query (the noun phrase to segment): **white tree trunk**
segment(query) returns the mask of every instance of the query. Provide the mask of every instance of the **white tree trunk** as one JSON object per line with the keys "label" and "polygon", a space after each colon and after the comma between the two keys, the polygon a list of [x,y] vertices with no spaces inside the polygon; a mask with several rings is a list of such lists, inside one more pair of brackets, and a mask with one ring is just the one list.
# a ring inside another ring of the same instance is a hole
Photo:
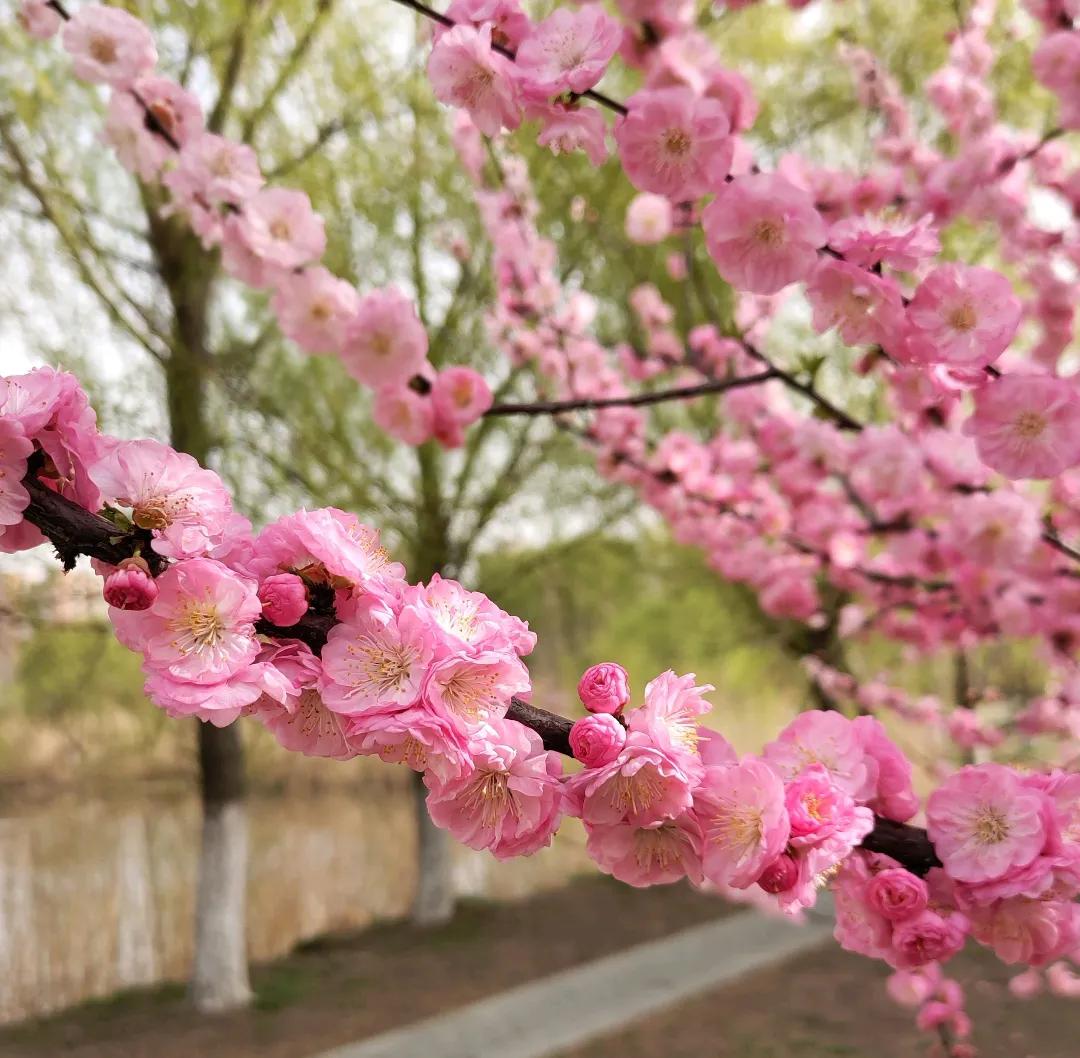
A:
{"label": "white tree trunk", "polygon": [[427,811],[425,798],[426,790],[420,775],[416,774],[413,789],[414,804],[418,833],[418,882],[412,910],[412,921],[418,925],[429,926],[447,922],[454,913],[456,894],[455,890],[450,838],[447,832],[436,827]]}
{"label": "white tree trunk", "polygon": [[191,998],[197,1009],[204,1012],[222,1011],[246,1005],[251,999],[246,953],[245,909],[246,905],[247,821],[243,801],[205,804],[196,903],[195,959],[191,984]]}

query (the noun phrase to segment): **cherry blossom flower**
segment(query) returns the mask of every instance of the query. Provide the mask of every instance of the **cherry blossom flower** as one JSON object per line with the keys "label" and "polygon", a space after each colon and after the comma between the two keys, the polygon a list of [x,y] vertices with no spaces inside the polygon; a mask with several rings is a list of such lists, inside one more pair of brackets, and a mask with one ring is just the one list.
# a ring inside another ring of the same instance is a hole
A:
{"label": "cherry blossom flower", "polygon": [[771,294],[808,276],[817,263],[817,249],[827,241],[826,227],[808,194],[779,175],[762,173],[738,177],[722,188],[702,216],[707,247],[722,277],[737,289],[762,294]]}
{"label": "cherry blossom flower", "polygon": [[701,824],[704,837],[703,868],[705,877],[713,884],[745,888],[753,884],[769,864],[784,851],[790,831],[790,824],[784,801],[784,788],[779,776],[768,764],[748,757],[740,763],[707,769],[705,777],[694,793],[694,810]]}
{"label": "cherry blossom flower", "polygon": [[120,610],[130,610],[137,611],[149,609],[157,598],[158,586],[147,570],[143,568],[134,560],[129,560],[107,576],[103,588],[103,595],[107,604]]}
{"label": "cherry blossom flower", "polygon": [[529,116],[540,119],[542,128],[537,138],[537,144],[547,147],[556,155],[583,151],[595,167],[601,166],[609,156],[606,138],[607,127],[600,111],[594,107],[553,105],[544,107],[530,107]]}
{"label": "cherry blossom flower", "polygon": [[[464,23],[479,27],[486,23],[490,23],[492,43],[515,50],[531,30],[532,23],[516,0],[452,0],[445,14],[456,23]],[[445,27],[436,24],[435,29],[436,39],[440,39],[447,31]]]}
{"label": "cherry blossom flower", "polygon": [[878,913],[891,922],[901,921],[918,914],[928,906],[929,894],[926,882],[900,866],[883,870],[873,875],[866,884],[866,900]]}
{"label": "cherry blossom flower", "polygon": [[629,885],[640,887],[672,883],[688,877],[698,885],[702,880],[701,865],[702,833],[694,814],[688,811],[676,818],[646,827],[622,823],[586,826],[586,848],[590,857],[602,871]]}
{"label": "cherry blossom flower", "polygon": [[518,47],[515,59],[525,91],[546,97],[560,95],[567,91],[580,94],[594,87],[602,77],[621,40],[621,31],[618,23],[603,11],[599,4],[586,4],[577,11],[559,6],[550,15],[534,26]]}
{"label": "cherry blossom flower", "polygon": [[426,362],[428,347],[428,338],[411,300],[395,287],[389,286],[368,293],[361,300],[347,327],[345,344],[341,356],[347,372],[366,385],[380,387],[403,384],[419,372]]}
{"label": "cherry blossom flower", "polygon": [[429,664],[434,656],[434,643],[422,625],[384,600],[366,595],[353,607],[349,617],[332,628],[322,653],[324,680],[321,688],[323,700],[332,711],[350,716],[376,711],[396,711],[418,702]]}
{"label": "cherry blossom flower", "polygon": [[263,613],[267,620],[281,627],[288,627],[296,624],[308,610],[309,606],[307,589],[302,579],[292,573],[284,572],[267,577],[259,586],[258,593]]}
{"label": "cherry blossom flower", "polygon": [[979,456],[985,464],[1008,478],[1052,478],[1080,462],[1080,397],[1073,382],[1045,375],[1029,375],[1012,373],[976,391],[974,414],[965,425],[965,432],[974,437]]}
{"label": "cherry blossom flower", "polygon": [[925,363],[942,363],[961,368],[979,368],[990,364],[1005,351],[1015,334],[1022,314],[1022,307],[1009,282],[998,273],[988,269],[957,264],[947,264],[934,269],[919,286],[907,310],[907,318],[910,328],[907,344],[908,354]]}
{"label": "cherry blossom flower", "polygon": [[155,440],[115,442],[91,468],[91,475],[106,502],[131,509],[131,518],[135,525],[153,533],[152,547],[158,554],[177,559],[191,558],[208,554],[224,541],[233,515],[230,498],[219,476],[201,467],[195,459]]}
{"label": "cherry blossom flower", "polygon": [[900,289],[892,279],[882,278],[847,262],[826,258],[817,265],[807,283],[806,293],[813,309],[813,327],[820,333],[835,327],[846,344],[855,345],[864,343],[891,346],[904,327],[904,312]]}
{"label": "cherry blossom flower", "polygon": [[837,712],[808,711],[800,714],[780,734],[778,738],[764,746],[762,757],[785,779],[793,779],[810,765],[819,764],[828,770],[837,786],[859,802],[867,796],[870,776],[865,755],[857,730],[851,721]]}
{"label": "cherry blossom flower", "polygon": [[664,196],[647,193],[640,193],[632,199],[627,209],[625,226],[627,235],[630,240],[641,245],[651,245],[664,241],[673,230],[673,211],[670,199]]}
{"label": "cherry blossom flower", "polygon": [[28,458],[34,450],[33,442],[28,439],[15,421],[0,417],[0,538],[4,535],[4,527],[17,525],[22,521],[24,512],[29,503],[29,494],[21,482],[26,473]]}
{"label": "cherry blossom flower", "polygon": [[360,299],[354,287],[320,266],[287,275],[277,286],[272,303],[273,309],[283,333],[308,353],[340,353],[344,347],[346,334],[356,315]]}
{"label": "cherry blossom flower", "polygon": [[940,242],[933,226],[933,217],[928,214],[919,219],[912,227],[890,223],[877,216],[855,215],[838,220],[829,229],[828,246],[841,254],[848,263],[866,269],[883,264],[900,271],[913,272],[924,262],[934,257],[940,250]]}
{"label": "cherry blossom flower", "polygon": [[702,696],[715,688],[710,685],[696,686],[694,673],[678,676],[669,669],[646,685],[643,705],[629,715],[628,730],[640,732],[652,743],[679,760],[684,769],[689,772],[695,769],[697,753],[698,741],[698,718],[709,711],[711,706]]}
{"label": "cherry blossom flower", "polygon": [[587,767],[592,768],[602,767],[610,763],[618,756],[626,742],[626,729],[614,715],[603,713],[596,713],[577,720],[571,728],[569,740],[574,757]]}
{"label": "cherry blossom flower", "polygon": [[504,129],[516,129],[521,120],[520,91],[514,64],[491,48],[492,28],[486,23],[477,28],[467,25],[457,25],[438,39],[429,58],[427,71],[436,98],[448,105],[466,109],[478,129],[486,135],[494,136]]}
{"label": "cherry blossom flower", "polygon": [[1001,765],[984,764],[965,767],[950,777],[931,794],[927,806],[928,834],[950,877],[963,882],[979,883],[1001,878],[1013,870],[1027,866],[1041,852],[1046,839],[1044,812],[1046,799],[1037,792],[1024,789],[1013,772]]}
{"label": "cherry blossom flower", "polygon": [[592,666],[584,672],[578,683],[577,692],[582,703],[589,712],[618,714],[630,700],[629,675],[623,667],[613,662],[604,662]]}
{"label": "cherry blossom flower", "polygon": [[527,669],[513,653],[491,651],[448,655],[431,667],[423,684],[424,701],[439,715],[450,718],[464,729],[506,714],[512,697],[529,692],[531,686]]}
{"label": "cherry blossom flower", "polygon": [[151,70],[157,62],[157,53],[150,31],[143,22],[120,8],[96,4],[81,5],[62,29],[63,46],[72,57],[72,69],[77,76],[86,81],[108,84],[116,88],[128,88],[138,78]]}
{"label": "cherry blossom flower", "polygon": [[435,435],[447,445],[455,448],[459,444],[458,433],[474,423],[492,406],[493,398],[490,388],[479,373],[467,367],[459,365],[441,369],[432,384],[431,395]]}
{"label": "cherry blossom flower", "polygon": [[46,40],[56,35],[62,24],[61,15],[45,0],[21,0],[20,8],[17,17],[20,23],[29,35],[40,40]]}
{"label": "cherry blossom flower", "polygon": [[407,385],[382,386],[376,392],[373,404],[372,418],[376,425],[390,436],[406,444],[418,446],[431,439],[434,429],[434,414],[430,397],[416,392]]}
{"label": "cherry blossom flower", "polygon": [[963,948],[967,931],[967,920],[961,915],[956,914],[944,916],[928,909],[895,924],[892,940],[892,950],[886,960],[896,969],[909,970],[932,963],[946,962]]}
{"label": "cherry blossom flower", "polygon": [[474,769],[457,777],[444,777],[430,770],[424,776],[429,790],[427,803],[432,820],[468,847],[489,851],[498,859],[529,855],[550,844],[560,819],[562,800],[560,781],[562,766],[558,755],[544,750],[539,735],[515,721],[496,720],[485,726],[469,747]]}
{"label": "cherry blossom flower", "polygon": [[628,114],[617,121],[614,132],[622,165],[629,179],[638,189],[666,196],[674,201],[693,200],[720,187],[729,170],[732,154],[729,124],[722,105],[713,100],[697,97],[688,88],[641,90],[627,101]]}
{"label": "cherry blossom flower", "polygon": [[[265,269],[270,269],[266,276],[272,281],[282,272],[299,268],[321,257],[325,249],[326,241],[323,219],[312,210],[308,196],[301,191],[282,188],[267,188],[259,191],[246,200],[242,212],[227,221],[225,228],[226,247],[235,239],[240,251],[246,251]],[[226,255],[226,267],[230,264]]]}
{"label": "cherry blossom flower", "polygon": [[1080,76],[1080,43],[1075,32],[1068,29],[1046,35],[1035,50],[1031,60],[1032,70],[1036,78],[1059,97],[1060,105],[1058,123],[1065,128],[1080,128],[1080,102],[1076,90],[1077,80]]}

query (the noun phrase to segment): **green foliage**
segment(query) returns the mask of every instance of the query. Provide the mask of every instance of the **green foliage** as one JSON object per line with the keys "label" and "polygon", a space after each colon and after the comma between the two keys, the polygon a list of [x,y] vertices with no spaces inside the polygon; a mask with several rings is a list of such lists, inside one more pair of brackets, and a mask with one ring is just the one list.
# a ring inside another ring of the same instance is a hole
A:
{"label": "green foliage", "polygon": [[146,710],[139,657],[117,643],[112,627],[105,623],[81,623],[65,625],[38,625],[21,651],[17,669],[17,694],[27,715],[36,719],[59,720],[81,713],[117,709],[134,712]]}

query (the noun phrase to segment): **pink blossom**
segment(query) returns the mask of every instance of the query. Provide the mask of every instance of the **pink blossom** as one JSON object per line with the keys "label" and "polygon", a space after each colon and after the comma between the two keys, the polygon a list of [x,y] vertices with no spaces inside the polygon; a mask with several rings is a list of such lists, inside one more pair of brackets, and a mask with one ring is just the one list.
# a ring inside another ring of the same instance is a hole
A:
{"label": "pink blossom", "polygon": [[468,591],[458,582],[435,574],[427,584],[407,588],[402,594],[402,605],[427,629],[438,646],[440,658],[451,653],[467,653],[474,656],[480,652],[513,653],[524,657],[535,648],[536,635],[528,630],[527,623],[504,612],[481,593]]}
{"label": "pink blossom", "polygon": [[17,16],[18,20],[28,34],[36,39],[43,40],[53,37],[59,30],[62,24],[62,19],[58,12],[44,0],[21,0],[20,9]]}
{"label": "pink blossom", "polygon": [[292,573],[285,572],[270,576],[261,583],[258,592],[264,617],[272,623],[281,627],[289,627],[296,624],[304,615],[309,608],[307,590],[302,579]]}
{"label": "pink blossom", "polygon": [[821,764],[811,764],[785,785],[785,804],[790,822],[790,844],[796,848],[820,844],[826,840],[836,838],[852,846],[856,845],[873,826],[872,813],[866,808],[858,807],[847,793],[834,783],[830,772]]}
{"label": "pink blossom", "polygon": [[434,415],[430,396],[419,394],[407,385],[394,384],[378,388],[374,398],[372,417],[376,425],[392,437],[406,444],[418,446],[431,439],[434,427]]}
{"label": "pink blossom", "polygon": [[103,589],[104,598],[107,604],[120,610],[140,611],[148,609],[152,606],[158,595],[158,586],[147,570],[134,561],[129,560],[106,577]]}
{"label": "pink blossom", "polygon": [[267,188],[257,192],[246,201],[241,212],[226,223],[226,247],[234,235],[240,250],[249,253],[267,272],[264,279],[272,283],[282,272],[299,268],[321,257],[325,249],[326,241],[323,219],[313,211],[308,197],[303,191],[281,188]]}
{"label": "pink blossom", "polygon": [[253,554],[247,564],[250,573],[261,581],[279,572],[295,573],[310,585],[331,589],[361,589],[368,594],[391,595],[404,579],[404,566],[393,561],[380,543],[378,531],[358,520],[355,516],[334,508],[323,508],[282,517],[265,528],[254,542]]}
{"label": "pink blossom", "polygon": [[271,305],[284,334],[308,353],[340,353],[344,346],[346,333],[356,314],[359,303],[359,297],[354,287],[320,266],[288,274],[278,283]]}
{"label": "pink blossom", "polygon": [[932,259],[940,250],[940,243],[933,225],[933,218],[929,214],[923,216],[914,226],[902,230],[876,216],[855,215],[838,220],[829,230],[828,245],[842,255],[851,264],[866,269],[883,264],[900,271],[913,272],[925,261]]}
{"label": "pink blossom", "polygon": [[380,387],[402,384],[418,373],[426,361],[428,346],[427,334],[417,315],[414,303],[395,287],[389,286],[371,291],[363,297],[348,326],[342,358],[348,373],[367,386]]}
{"label": "pink blossom", "polygon": [[607,825],[624,822],[640,827],[646,827],[680,815],[692,804],[691,780],[669,756],[653,746],[639,733],[630,733],[621,754],[604,767],[585,769],[566,782],[569,810],[589,824]]}
{"label": "pink blossom", "polygon": [[903,328],[903,305],[899,288],[893,280],[881,277],[846,262],[825,257],[816,267],[807,283],[806,293],[813,310],[813,326],[820,334],[835,327],[846,344],[891,344]]}
{"label": "pink blossom", "polygon": [[4,535],[5,527],[19,525],[23,520],[23,513],[29,504],[29,494],[21,482],[27,472],[27,460],[34,450],[33,442],[28,439],[15,421],[0,416],[0,536]]}
{"label": "pink blossom", "polygon": [[577,688],[580,701],[590,713],[619,713],[630,700],[630,688],[628,674],[622,666],[612,662],[605,662],[589,667],[580,679]]}
{"label": "pink blossom", "polygon": [[834,932],[835,939],[846,950],[872,958],[885,958],[891,948],[892,928],[889,920],[870,898],[869,885],[873,878],[867,865],[867,857],[856,853],[843,862],[831,884],[835,902],[836,922]]}
{"label": "pink blossom", "polygon": [[540,737],[530,729],[513,721],[497,719],[484,727],[470,746],[474,769],[458,777],[443,777],[429,770],[424,777],[429,789],[428,807],[434,822],[470,848],[490,851],[498,859],[531,854],[549,845],[560,820],[562,799],[560,781],[562,766],[557,753],[544,751]]}
{"label": "pink blossom", "polygon": [[1011,871],[1027,866],[1041,852],[1046,839],[1043,795],[1023,788],[1015,773],[1000,764],[966,766],[951,776],[931,794],[927,807],[928,834],[950,877],[962,882],[979,883],[1001,878]]}
{"label": "pink blossom", "polygon": [[638,887],[673,883],[687,877],[696,883],[701,881],[701,857],[702,837],[701,830],[693,813],[686,812],[676,818],[646,827],[623,823],[586,826],[586,848],[590,857],[602,871],[627,884]]}
{"label": "pink blossom", "polygon": [[722,105],[714,100],[698,97],[686,87],[639,91],[627,101],[628,114],[617,121],[614,133],[623,167],[632,184],[639,189],[667,196],[674,201],[693,200],[720,187],[731,163],[732,147],[729,124]]}
{"label": "pink blossom", "polygon": [[780,895],[790,890],[797,884],[799,877],[799,867],[795,858],[787,853],[783,853],[770,863],[756,880],[756,884],[765,892],[771,895]]}
{"label": "pink blossom", "polygon": [[324,673],[322,696],[328,708],[349,717],[375,711],[392,712],[413,704],[418,700],[434,649],[432,639],[421,624],[386,601],[373,596],[364,596],[353,608],[348,618],[332,628],[322,654]]}
{"label": "pink blossom", "polygon": [[[490,22],[493,43],[512,49],[517,48],[531,29],[532,24],[529,18],[522,10],[517,0],[452,0],[445,14],[456,23],[464,23],[477,27]],[[448,30],[436,24],[435,31],[436,39],[441,38]]]}
{"label": "pink blossom", "polygon": [[295,641],[284,641],[265,647],[258,660],[274,671],[283,682],[274,695],[265,693],[246,710],[268,729],[284,749],[310,756],[344,760],[355,756],[359,751],[347,733],[345,719],[327,709],[317,691],[321,667],[319,659],[305,646]]}
{"label": "pink blossom", "polygon": [[958,914],[943,916],[932,910],[924,910],[918,914],[895,924],[892,940],[892,950],[886,960],[896,969],[909,970],[929,964],[948,961],[963,948],[966,937],[966,919]]}
{"label": "pink blossom", "polygon": [[625,225],[628,238],[633,242],[642,245],[653,245],[666,239],[673,229],[673,212],[671,200],[664,196],[647,193],[641,193],[634,197],[627,208]]}
{"label": "pink blossom", "polygon": [[950,263],[935,268],[919,286],[907,310],[907,317],[910,328],[907,345],[908,354],[925,363],[942,363],[961,368],[979,368],[992,363],[1007,349],[1018,328],[1022,312],[1021,304],[1006,277],[989,269]]}
{"label": "pink blossom", "polygon": [[233,515],[229,494],[217,474],[201,467],[195,459],[155,440],[115,441],[91,468],[91,475],[106,502],[130,509],[132,520],[137,527],[153,531],[153,551],[171,558],[180,559],[206,555],[223,542]]}
{"label": "pink blossom", "polygon": [[559,6],[547,17],[533,27],[517,49],[515,60],[526,91],[549,98],[569,91],[580,94],[595,86],[603,76],[609,62],[617,50],[621,39],[620,25],[605,12],[599,4],[586,4],[578,11]]}
{"label": "pink blossom", "polygon": [[453,366],[440,370],[432,385],[431,398],[436,436],[445,443],[455,429],[462,430],[473,424],[491,407],[493,400],[491,391],[483,377],[473,369],[463,366]]}
{"label": "pink blossom", "polygon": [[594,166],[599,167],[604,163],[608,155],[606,136],[607,127],[602,114],[596,107],[576,106],[554,105],[530,108],[530,117],[537,117],[543,126],[537,137],[537,143],[550,149],[554,155],[573,153],[578,150],[583,151]]}
{"label": "pink blossom", "polygon": [[1032,56],[1031,62],[1033,72],[1037,80],[1058,95],[1060,104],[1058,123],[1065,128],[1080,128],[1080,99],[1076,90],[1077,83],[1080,78],[1080,41],[1073,30],[1060,30],[1044,37]]}
{"label": "pink blossom", "polygon": [[909,918],[925,909],[929,901],[929,892],[926,884],[921,878],[900,867],[881,871],[871,877],[866,885],[866,898],[869,904],[886,919],[895,922]]}
{"label": "pink blossom", "polygon": [[790,824],[784,802],[784,787],[778,775],[765,763],[748,756],[741,763],[707,769],[705,777],[694,793],[694,810],[701,824],[704,837],[703,869],[706,878],[713,884],[744,888],[753,884],[763,872],[785,849],[790,831]]}
{"label": "pink blossom", "polygon": [[1077,906],[1070,902],[1034,900],[1017,897],[996,902],[990,906],[970,909],[971,933],[978,942],[993,949],[998,958],[1008,965],[1024,964],[1039,967],[1059,959],[1072,950],[1080,939],[1078,932]]}
{"label": "pink blossom", "polygon": [[965,558],[986,567],[1014,567],[1026,561],[1040,540],[1042,529],[1037,509],[1030,499],[1014,491],[1000,489],[988,494],[982,493],[957,498],[951,505],[950,520],[946,531],[950,541]]}
{"label": "pink blossom", "polygon": [[386,763],[403,764],[417,772],[430,772],[444,778],[458,777],[472,772],[473,764],[468,741],[457,726],[422,706],[413,706],[395,713],[370,713],[350,718],[346,721],[349,739],[360,753],[377,756]]}
{"label": "pink blossom", "polygon": [[1051,478],[1080,462],[1080,400],[1073,382],[1050,376],[1011,373],[975,392],[975,412],[965,425],[965,431],[974,437],[980,459],[988,466],[1009,478]]}
{"label": "pink blossom", "polygon": [[919,1007],[933,996],[941,976],[941,971],[935,963],[913,970],[900,970],[893,973],[886,982],[886,988],[890,997],[899,1004],[906,1007]]}
{"label": "pink blossom", "polygon": [[150,71],[157,62],[157,52],[150,32],[144,23],[120,8],[89,3],[79,8],[63,28],[62,39],[65,50],[72,56],[74,73],[83,80],[111,85],[116,88],[128,88],[136,79]]}
{"label": "pink blossom", "polygon": [[1028,969],[1010,978],[1008,985],[1011,995],[1020,999],[1029,999],[1040,993],[1043,987],[1043,975],[1036,969]]}
{"label": "pink blossom", "polygon": [[697,686],[694,673],[677,676],[669,669],[646,685],[643,706],[629,715],[629,730],[642,732],[652,743],[679,760],[685,770],[693,771],[697,765],[698,719],[712,708],[703,695],[713,690],[712,684]]}
{"label": "pink blossom", "polygon": [[424,700],[438,715],[449,718],[464,731],[481,722],[504,716],[514,696],[528,694],[531,686],[528,671],[520,660],[511,653],[494,651],[447,655],[431,667],[423,685]]}
{"label": "pink blossom", "polygon": [[853,723],[839,713],[813,710],[799,714],[780,734],[778,738],[764,747],[763,757],[784,779],[793,779],[809,766],[819,764],[828,770],[837,786],[857,801],[865,799],[871,776],[867,766],[865,753]]}
{"label": "pink blossom", "polygon": [[569,741],[574,757],[587,767],[594,768],[602,767],[610,763],[618,756],[626,742],[626,729],[612,714],[598,713],[587,716],[576,721],[570,730]]}
{"label": "pink blossom", "polygon": [[875,717],[861,716],[852,720],[852,726],[863,749],[873,788],[866,805],[877,814],[898,822],[907,822],[918,812],[919,802],[913,787],[911,763],[888,736],[882,724]]}
{"label": "pink blossom", "polygon": [[436,98],[448,105],[466,109],[478,129],[486,135],[494,136],[504,128],[515,129],[521,122],[520,92],[514,64],[491,49],[492,28],[486,23],[477,28],[467,25],[457,25],[437,39],[428,62],[427,71]]}
{"label": "pink blossom", "polygon": [[739,176],[720,190],[703,215],[706,244],[721,276],[737,289],[770,295],[808,276],[817,263],[817,249],[826,242],[826,228],[809,194],[776,173]]}

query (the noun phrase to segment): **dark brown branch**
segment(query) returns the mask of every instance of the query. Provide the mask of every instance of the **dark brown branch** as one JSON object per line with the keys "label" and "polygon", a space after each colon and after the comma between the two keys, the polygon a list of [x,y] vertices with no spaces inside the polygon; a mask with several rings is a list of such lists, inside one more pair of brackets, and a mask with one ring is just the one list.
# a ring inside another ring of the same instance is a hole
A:
{"label": "dark brown branch", "polygon": [[771,368],[763,372],[738,378],[719,379],[700,384],[620,397],[596,398],[583,397],[558,401],[543,401],[527,403],[503,403],[494,405],[484,414],[488,416],[531,415],[555,414],[577,410],[593,410],[611,407],[628,407],[653,405],[670,401],[690,399],[704,395],[720,393],[763,383],[779,376],[776,370]]}

